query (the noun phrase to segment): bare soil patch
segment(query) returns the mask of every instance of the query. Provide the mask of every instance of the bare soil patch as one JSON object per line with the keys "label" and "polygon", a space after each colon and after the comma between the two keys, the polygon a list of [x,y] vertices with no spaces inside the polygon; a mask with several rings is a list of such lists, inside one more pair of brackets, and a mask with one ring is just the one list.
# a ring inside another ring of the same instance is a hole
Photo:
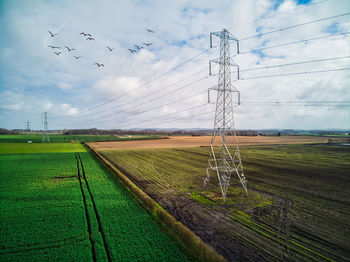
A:
{"label": "bare soil patch", "polygon": [[[101,151],[106,150],[131,149],[154,148],[164,148],[187,147],[191,147],[210,146],[211,136],[198,136],[194,137],[190,136],[170,136],[169,139],[142,140],[130,141],[97,142],[90,142],[89,145],[95,150]],[[237,139],[241,146],[256,145],[290,144],[317,143],[326,143],[330,141],[327,137],[305,136],[257,136],[253,137],[247,136],[238,136]],[[342,141],[339,137],[339,139],[332,138],[331,142]],[[217,140],[215,144],[219,145],[221,143]]]}

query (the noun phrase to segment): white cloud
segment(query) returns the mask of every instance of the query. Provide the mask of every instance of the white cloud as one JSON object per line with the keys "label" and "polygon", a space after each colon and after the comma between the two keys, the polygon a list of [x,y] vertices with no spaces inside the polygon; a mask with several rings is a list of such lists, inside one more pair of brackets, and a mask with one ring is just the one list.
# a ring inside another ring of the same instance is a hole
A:
{"label": "white cloud", "polygon": [[62,115],[71,116],[77,115],[79,112],[79,110],[77,108],[73,107],[71,107],[71,105],[63,103],[62,105],[61,103],[59,107]]}
{"label": "white cloud", "polygon": [[[11,90],[11,95],[3,96],[0,101],[3,109],[17,111],[5,117],[14,118],[25,111],[32,113],[33,117],[43,110],[50,111],[53,115],[77,116],[93,105],[99,105],[115,97],[124,97],[90,110],[92,121],[84,123],[84,127],[117,128],[121,121],[132,123],[163,114],[176,112],[207,101],[206,89],[217,84],[217,77],[212,77],[189,86],[189,84],[207,75],[208,60],[219,56],[218,47],[167,73],[171,69],[209,47],[209,32],[228,28],[238,39],[264,32],[342,13],[349,9],[348,1],[325,1],[309,6],[297,6],[295,1],[285,0],[277,9],[273,10],[274,1],[265,0],[229,1],[160,1],[142,2],[105,0],[101,2],[95,1],[71,1],[65,0],[58,2],[36,1],[33,5],[6,0],[0,21],[4,26],[6,40],[0,44],[1,68],[1,77],[6,84],[1,87],[1,93]],[[350,100],[350,91],[346,88],[350,78],[347,72],[330,73],[239,81],[235,85],[241,92],[242,101],[268,101],[321,100]],[[237,108],[237,128],[283,127],[290,128],[311,128],[348,127],[346,108],[331,107],[329,111],[321,108],[271,107],[245,107]],[[343,36],[265,50],[263,58],[254,52],[234,57],[241,69],[347,55],[350,51],[349,36]],[[350,31],[348,16],[338,18],[291,29],[241,42],[241,51],[310,38],[327,34],[326,28],[337,21],[339,30]],[[272,69],[242,72],[242,76],[247,77],[274,74],[347,67],[348,61],[344,59]],[[212,127],[213,116],[198,116],[203,110],[180,113],[171,117],[191,116],[192,121],[180,121],[176,123],[177,127]],[[75,117],[68,117],[57,123],[57,128],[80,128]],[[126,50],[144,42],[153,42],[152,46],[133,54]],[[96,41],[87,41],[80,34],[83,30],[95,36]],[[57,57],[47,45],[61,46],[61,54]],[[160,120],[154,125],[173,126],[174,122],[164,123]],[[185,81],[179,81],[200,70],[205,70]],[[49,37],[48,30],[59,33],[53,38]],[[94,62],[103,63],[106,67],[96,68]],[[145,28],[152,28],[156,34],[146,32]],[[68,46],[77,50],[69,52],[63,46]],[[122,111],[112,116],[103,117],[117,111]],[[107,46],[115,47],[112,52],[108,51]],[[160,108],[153,111],[146,111],[156,106]],[[176,99],[180,101],[167,106]],[[95,125],[96,120],[105,121]],[[77,60],[73,56],[82,56]],[[6,118],[0,120],[6,123]]]}
{"label": "white cloud", "polygon": [[45,103],[43,107],[44,110],[50,110],[53,106],[53,104],[52,103],[48,101],[48,102]]}
{"label": "white cloud", "polygon": [[65,90],[69,90],[73,88],[73,86],[71,84],[63,82],[60,82],[57,84],[60,89]]}
{"label": "white cloud", "polygon": [[125,93],[131,92],[132,91],[140,87],[140,83],[138,78],[134,77],[120,76],[121,77],[114,78],[110,78],[97,81],[93,86],[95,92],[103,94],[103,96],[107,97],[114,96],[119,96]]}

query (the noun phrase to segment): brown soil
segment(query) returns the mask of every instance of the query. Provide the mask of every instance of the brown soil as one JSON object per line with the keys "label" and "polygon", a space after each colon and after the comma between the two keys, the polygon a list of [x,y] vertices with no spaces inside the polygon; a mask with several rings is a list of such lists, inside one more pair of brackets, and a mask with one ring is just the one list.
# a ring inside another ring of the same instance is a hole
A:
{"label": "brown soil", "polygon": [[[169,139],[142,140],[124,141],[102,142],[90,142],[89,144],[93,149],[98,151],[103,150],[133,149],[152,148],[163,148],[186,147],[210,146],[211,136],[199,136],[195,137],[189,136],[170,136]],[[253,137],[247,136],[238,136],[237,138],[239,145],[245,146],[252,145],[260,145],[283,144],[291,144],[314,143],[325,143],[329,141],[326,137],[298,136],[257,136]],[[218,139],[215,144],[219,145]],[[332,138],[332,143],[336,140]]]}

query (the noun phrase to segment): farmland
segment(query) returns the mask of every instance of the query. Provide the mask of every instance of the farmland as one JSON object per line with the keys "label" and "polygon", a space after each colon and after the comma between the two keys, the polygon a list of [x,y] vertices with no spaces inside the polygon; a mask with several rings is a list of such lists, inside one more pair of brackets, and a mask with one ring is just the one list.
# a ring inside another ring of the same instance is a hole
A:
{"label": "farmland", "polygon": [[188,261],[188,257],[182,250],[179,243],[173,241],[171,237],[165,233],[152,217],[119,181],[96,160],[81,144],[73,143],[37,144],[1,143],[0,160],[0,204],[1,208],[0,219],[1,236],[0,243],[0,261],[50,261],[54,260],[73,261]]}
{"label": "farmland", "polygon": [[[122,141],[101,142],[89,143],[93,148],[97,150],[112,150],[116,148],[118,149],[153,148],[174,148],[207,146],[210,144],[211,136],[170,136],[169,139],[153,140]],[[332,138],[312,136],[243,136],[237,136],[240,145],[272,145],[289,144],[312,143],[325,143],[348,142],[350,138]],[[232,138],[228,136],[227,141],[229,142]],[[217,146],[220,142],[219,141],[215,141]]]}
{"label": "farmland", "polygon": [[350,178],[350,148],[346,146],[322,144],[316,145],[289,145],[249,146],[240,148],[248,184],[249,196],[246,197],[235,176],[229,189],[226,202],[222,201],[216,177],[212,175],[212,181],[203,191],[202,187],[209,149],[200,147],[152,148],[127,148],[124,142],[118,150],[119,142],[115,142],[113,151],[109,145],[100,151],[103,155],[167,210],[230,261],[278,261],[282,260],[315,261],[350,261],[349,233],[350,209]]}

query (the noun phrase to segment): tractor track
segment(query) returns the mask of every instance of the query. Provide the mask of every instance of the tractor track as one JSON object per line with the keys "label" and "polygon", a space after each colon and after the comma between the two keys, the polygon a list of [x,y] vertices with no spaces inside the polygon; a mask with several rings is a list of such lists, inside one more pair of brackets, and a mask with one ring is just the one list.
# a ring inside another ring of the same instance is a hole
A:
{"label": "tractor track", "polygon": [[85,213],[86,220],[87,222],[89,237],[91,245],[91,249],[93,260],[93,261],[97,261],[94,242],[92,238],[92,234],[90,218],[89,216],[88,209],[86,201],[86,197],[84,192],[81,179],[81,175],[79,165],[78,155],[76,151],[75,153],[76,163],[77,164],[78,178],[81,191],[84,205]]}
{"label": "tractor track", "polygon": [[93,208],[97,222],[98,222],[98,229],[101,234],[104,246],[105,251],[109,262],[111,262],[112,261],[107,242],[105,233],[104,232],[99,214],[97,209],[96,204],[89,186],[86,176],[83,163],[81,157],[79,153],[76,153],[77,159],[77,165],[79,165],[78,163],[80,162],[80,164],[82,171],[82,175],[86,185],[93,207]]}

